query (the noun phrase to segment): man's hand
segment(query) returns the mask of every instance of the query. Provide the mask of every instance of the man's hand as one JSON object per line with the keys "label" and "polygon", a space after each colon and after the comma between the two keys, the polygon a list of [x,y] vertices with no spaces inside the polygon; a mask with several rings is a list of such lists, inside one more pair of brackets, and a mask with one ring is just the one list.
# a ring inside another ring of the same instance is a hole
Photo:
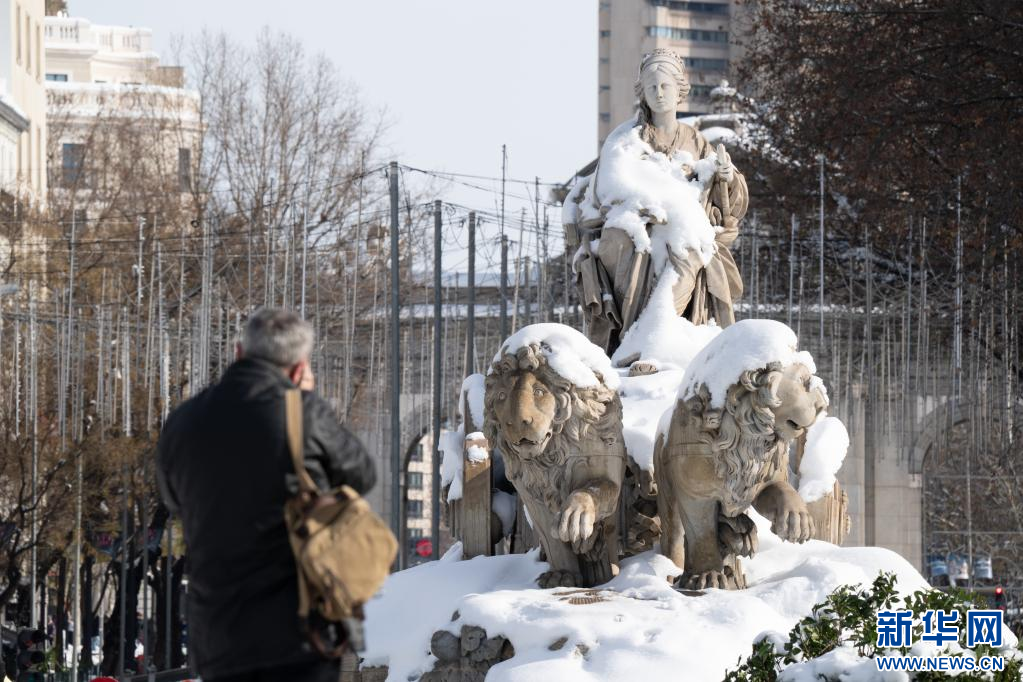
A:
{"label": "man's hand", "polygon": [[304,391],[311,391],[315,389],[315,377],[310,366],[306,365],[299,381],[298,388]]}
{"label": "man's hand", "polygon": [[728,154],[723,144],[718,144],[716,151],[717,160],[716,163],[716,177],[724,182],[729,183],[734,179],[734,167]]}

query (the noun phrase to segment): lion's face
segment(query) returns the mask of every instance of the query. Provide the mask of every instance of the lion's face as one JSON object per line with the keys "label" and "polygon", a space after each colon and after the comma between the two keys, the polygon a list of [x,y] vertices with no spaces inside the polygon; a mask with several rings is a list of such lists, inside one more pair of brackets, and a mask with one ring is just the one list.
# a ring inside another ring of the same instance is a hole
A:
{"label": "lion's face", "polygon": [[554,420],[558,410],[558,403],[552,390],[531,371],[520,371],[505,377],[501,384],[495,387],[494,416],[500,424],[507,446],[521,459],[530,459],[543,453],[553,434]]}
{"label": "lion's face", "polygon": [[801,436],[816,420],[819,414],[826,406],[826,399],[820,390],[812,385],[810,372],[802,365],[794,364],[783,370],[776,386],[776,395],[781,404],[773,408],[775,432],[783,441],[789,442]]}

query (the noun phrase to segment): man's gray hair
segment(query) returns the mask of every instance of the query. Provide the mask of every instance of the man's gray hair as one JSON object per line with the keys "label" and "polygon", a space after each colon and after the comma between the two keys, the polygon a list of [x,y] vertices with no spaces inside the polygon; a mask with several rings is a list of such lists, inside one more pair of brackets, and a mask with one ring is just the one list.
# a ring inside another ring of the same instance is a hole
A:
{"label": "man's gray hair", "polygon": [[313,344],[313,330],[310,324],[293,311],[277,308],[261,308],[251,315],[246,324],[241,338],[242,356],[261,359],[283,368],[288,368],[309,357]]}

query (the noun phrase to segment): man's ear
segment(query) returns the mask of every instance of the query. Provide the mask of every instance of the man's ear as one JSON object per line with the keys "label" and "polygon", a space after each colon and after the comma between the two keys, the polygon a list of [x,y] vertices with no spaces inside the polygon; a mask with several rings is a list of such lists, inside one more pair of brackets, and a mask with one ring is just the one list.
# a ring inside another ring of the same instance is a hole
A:
{"label": "man's ear", "polygon": [[241,360],[244,355],[242,344],[239,342],[235,342],[235,360]]}

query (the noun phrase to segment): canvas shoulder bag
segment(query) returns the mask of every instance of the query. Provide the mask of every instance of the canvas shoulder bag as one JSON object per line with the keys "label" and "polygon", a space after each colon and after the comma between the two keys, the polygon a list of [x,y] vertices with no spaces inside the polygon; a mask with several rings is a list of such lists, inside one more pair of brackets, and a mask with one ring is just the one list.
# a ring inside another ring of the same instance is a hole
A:
{"label": "canvas shoulder bag", "polygon": [[[362,651],[361,624],[364,617],[362,606],[382,587],[397,554],[397,541],[389,528],[356,491],[346,484],[327,492],[319,490],[304,466],[302,399],[299,388],[286,391],[286,427],[288,447],[299,483],[299,493],[285,504],[285,519],[297,566],[299,597],[299,618],[315,649],[327,658],[338,658],[342,653],[346,644],[355,651]],[[327,644],[317,623],[344,627],[347,635],[340,644]]]}

